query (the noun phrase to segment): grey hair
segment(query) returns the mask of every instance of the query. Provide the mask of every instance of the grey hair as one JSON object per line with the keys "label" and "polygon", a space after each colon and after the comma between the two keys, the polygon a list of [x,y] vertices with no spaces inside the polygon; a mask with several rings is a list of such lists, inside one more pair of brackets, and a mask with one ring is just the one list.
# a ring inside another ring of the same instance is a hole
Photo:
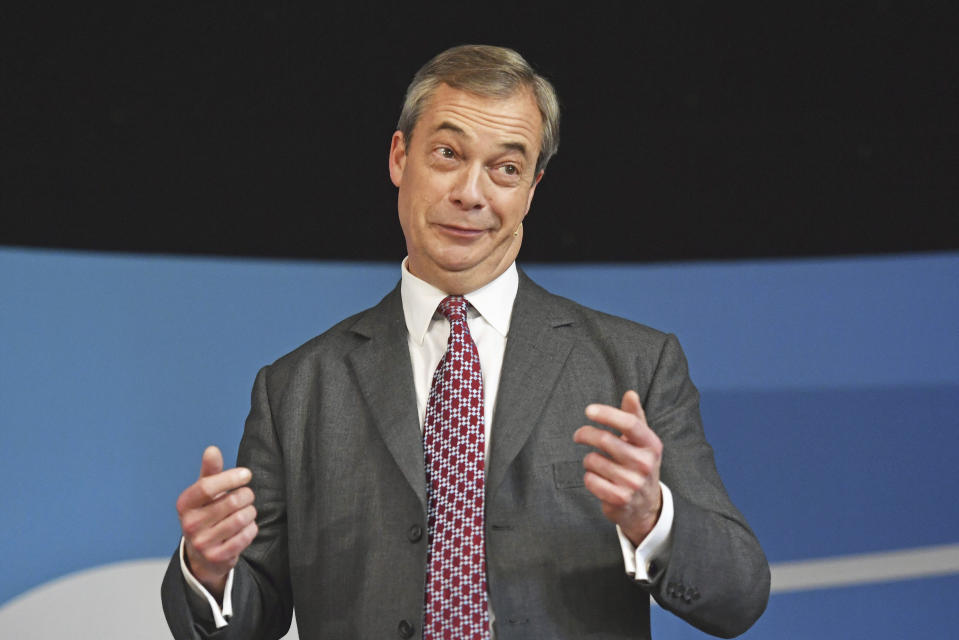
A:
{"label": "grey hair", "polygon": [[436,89],[442,84],[484,97],[509,98],[522,89],[531,90],[542,117],[542,141],[534,172],[538,175],[558,149],[560,109],[555,90],[549,81],[536,73],[526,60],[517,52],[508,48],[484,45],[460,45],[440,53],[419,69],[408,87],[397,127],[406,142],[410,141],[415,126]]}

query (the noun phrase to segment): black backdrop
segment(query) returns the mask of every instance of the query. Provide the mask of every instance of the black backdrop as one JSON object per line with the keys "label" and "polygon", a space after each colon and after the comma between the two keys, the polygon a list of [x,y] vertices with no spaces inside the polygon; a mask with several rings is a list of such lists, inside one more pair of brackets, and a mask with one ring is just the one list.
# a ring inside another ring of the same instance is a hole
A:
{"label": "black backdrop", "polygon": [[564,109],[560,151],[547,170],[527,222],[524,260],[649,261],[955,250],[959,151],[958,11],[949,3],[880,2],[810,10],[805,2],[731,9],[726,3],[580,3],[570,10],[552,3],[387,4],[193,3],[94,3],[80,8],[66,2],[1,9],[0,244],[128,251],[397,261],[404,253],[385,159],[405,85],[418,66],[443,47],[470,41],[516,47],[557,86]]}

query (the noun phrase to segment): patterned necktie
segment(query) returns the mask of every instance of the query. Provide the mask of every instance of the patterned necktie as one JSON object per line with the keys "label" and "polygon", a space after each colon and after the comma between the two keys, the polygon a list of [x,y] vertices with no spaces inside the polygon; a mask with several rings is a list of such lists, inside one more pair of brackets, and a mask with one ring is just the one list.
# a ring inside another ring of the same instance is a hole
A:
{"label": "patterned necktie", "polygon": [[446,353],[441,360],[434,375],[425,416],[424,441],[428,494],[428,524],[429,538],[424,620],[424,638],[431,640],[447,639],[484,639],[489,638],[484,531],[484,395],[479,356],[466,322],[467,301],[460,296],[449,296],[441,302],[438,309],[450,321],[450,331]]}

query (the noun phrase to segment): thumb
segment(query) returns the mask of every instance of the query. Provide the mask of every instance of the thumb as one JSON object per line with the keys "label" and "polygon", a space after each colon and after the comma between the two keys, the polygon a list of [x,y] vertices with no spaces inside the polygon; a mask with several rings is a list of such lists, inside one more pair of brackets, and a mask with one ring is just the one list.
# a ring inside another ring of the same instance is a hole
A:
{"label": "thumb", "polygon": [[215,446],[210,446],[205,449],[201,462],[200,478],[216,474],[223,470],[223,460],[221,451]]}
{"label": "thumb", "polygon": [[644,417],[644,413],[637,392],[632,390],[628,390],[623,397],[621,405],[621,410],[640,417]]}

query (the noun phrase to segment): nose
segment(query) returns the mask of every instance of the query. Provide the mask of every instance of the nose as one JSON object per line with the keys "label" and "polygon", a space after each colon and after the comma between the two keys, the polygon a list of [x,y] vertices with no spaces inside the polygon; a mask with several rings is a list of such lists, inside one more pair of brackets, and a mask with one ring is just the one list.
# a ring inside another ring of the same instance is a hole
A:
{"label": "nose", "polygon": [[483,190],[483,180],[484,172],[483,167],[476,164],[471,164],[463,167],[458,174],[449,194],[450,200],[458,207],[464,210],[471,210],[482,209],[485,204],[485,196]]}

